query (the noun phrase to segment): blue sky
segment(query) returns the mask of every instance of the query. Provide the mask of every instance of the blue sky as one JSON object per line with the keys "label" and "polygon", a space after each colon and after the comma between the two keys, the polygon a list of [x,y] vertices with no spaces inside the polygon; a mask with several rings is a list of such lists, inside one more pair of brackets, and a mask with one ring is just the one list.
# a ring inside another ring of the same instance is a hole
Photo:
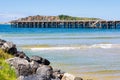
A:
{"label": "blue sky", "polygon": [[33,15],[55,15],[64,14],[72,16],[85,17],[95,17],[102,18],[108,20],[120,20],[120,0],[0,0],[0,22],[3,21],[8,21],[14,19],[16,19],[22,17]]}

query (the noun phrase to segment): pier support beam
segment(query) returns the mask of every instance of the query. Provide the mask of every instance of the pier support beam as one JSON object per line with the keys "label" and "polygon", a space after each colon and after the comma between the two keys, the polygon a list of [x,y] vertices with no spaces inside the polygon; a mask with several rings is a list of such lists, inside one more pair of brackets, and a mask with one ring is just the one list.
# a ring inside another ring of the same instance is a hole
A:
{"label": "pier support beam", "polygon": [[120,21],[111,21],[99,20],[101,21],[97,20],[98,21],[95,20],[91,21],[93,20],[86,21],[72,20],[61,20],[59,21],[15,21],[11,22],[11,27],[14,28],[100,28],[111,29],[115,29],[119,28],[120,24]]}

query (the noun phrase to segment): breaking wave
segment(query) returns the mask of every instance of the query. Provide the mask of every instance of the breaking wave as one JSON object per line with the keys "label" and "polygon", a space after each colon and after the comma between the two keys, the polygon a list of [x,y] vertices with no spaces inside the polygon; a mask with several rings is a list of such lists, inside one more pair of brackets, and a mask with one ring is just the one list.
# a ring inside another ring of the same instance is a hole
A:
{"label": "breaking wave", "polygon": [[75,50],[78,49],[76,50],[83,49],[89,49],[100,48],[105,49],[116,48],[120,48],[120,44],[96,44],[92,45],[87,45],[73,46],[58,46],[44,47],[34,47],[29,49],[34,50]]}

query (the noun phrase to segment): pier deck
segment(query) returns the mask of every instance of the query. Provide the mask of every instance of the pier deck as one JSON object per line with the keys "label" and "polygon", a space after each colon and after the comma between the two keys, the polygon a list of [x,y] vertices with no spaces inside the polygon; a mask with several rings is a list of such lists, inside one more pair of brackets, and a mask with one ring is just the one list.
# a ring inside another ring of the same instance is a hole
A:
{"label": "pier deck", "polygon": [[11,27],[16,28],[99,28],[112,29],[116,29],[120,28],[120,21],[113,21],[99,20],[57,20],[53,21],[55,20],[49,21],[45,20],[41,20],[27,21],[20,21],[16,20],[18,21],[11,21]]}

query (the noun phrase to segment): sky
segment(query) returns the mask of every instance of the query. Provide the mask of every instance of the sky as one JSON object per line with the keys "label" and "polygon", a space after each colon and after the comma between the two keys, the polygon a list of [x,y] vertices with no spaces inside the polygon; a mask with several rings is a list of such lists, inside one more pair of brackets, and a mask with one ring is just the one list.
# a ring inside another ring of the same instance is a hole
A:
{"label": "sky", "polygon": [[62,14],[73,16],[82,17],[93,17],[100,18],[108,20],[120,20],[120,0],[0,0],[0,22],[5,22],[16,19],[23,17],[31,16],[36,15],[56,16]]}

